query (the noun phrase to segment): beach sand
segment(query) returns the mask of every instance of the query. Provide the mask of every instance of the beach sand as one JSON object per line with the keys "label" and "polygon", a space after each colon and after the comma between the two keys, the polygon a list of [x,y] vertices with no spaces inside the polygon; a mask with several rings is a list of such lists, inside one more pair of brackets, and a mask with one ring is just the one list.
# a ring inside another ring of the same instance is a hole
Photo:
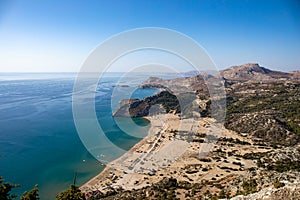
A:
{"label": "beach sand", "polygon": [[169,165],[181,156],[189,146],[188,142],[181,140],[174,140],[174,134],[167,132],[171,130],[178,130],[180,125],[182,130],[188,131],[194,122],[186,120],[182,123],[178,115],[168,114],[155,115],[157,116],[145,117],[151,122],[151,126],[146,137],[134,146],[126,153],[124,155],[108,164],[104,170],[99,174],[80,187],[83,191],[98,190],[103,191],[107,186],[118,187],[120,186],[126,189],[135,188],[138,186],[141,187],[148,185],[140,183],[136,183],[143,178],[143,174],[151,174]]}
{"label": "beach sand", "polygon": [[[116,188],[121,187],[128,190],[133,189],[138,189],[158,182],[165,177],[173,177],[180,181],[199,182],[216,178],[222,180],[227,178],[231,178],[247,173],[237,165],[231,164],[238,160],[233,155],[219,158],[227,161],[221,163],[220,160],[215,158],[220,157],[216,151],[216,149],[222,149],[225,153],[235,151],[242,155],[249,152],[267,151],[251,145],[222,146],[222,142],[213,141],[212,138],[232,138],[252,142],[248,139],[215,123],[213,119],[209,118],[181,119],[179,115],[171,114],[161,114],[155,116],[145,117],[151,121],[151,126],[147,136],[134,146],[124,155],[108,164],[102,172],[80,187],[83,192],[98,190],[104,193],[109,187]],[[243,164],[243,168],[249,168],[257,165],[251,160],[239,160]],[[193,140],[199,138],[210,142],[202,143]],[[203,158],[209,159],[209,161],[203,160]],[[228,170],[229,167],[233,171]],[[221,167],[227,167],[227,169]]]}
{"label": "beach sand", "polygon": [[[80,187],[84,191],[96,190],[105,191],[107,186],[116,187],[121,187],[125,189],[140,188],[160,180],[162,175],[158,176],[157,173],[164,174],[163,171],[172,165],[186,153],[187,149],[191,146],[190,141],[188,141],[189,134],[197,132],[200,127],[199,122],[192,119],[180,119],[179,115],[169,114],[162,114],[146,118],[152,122],[147,136],[134,146],[126,153],[124,155],[108,164],[102,172]],[[202,132],[207,132],[207,130]]]}

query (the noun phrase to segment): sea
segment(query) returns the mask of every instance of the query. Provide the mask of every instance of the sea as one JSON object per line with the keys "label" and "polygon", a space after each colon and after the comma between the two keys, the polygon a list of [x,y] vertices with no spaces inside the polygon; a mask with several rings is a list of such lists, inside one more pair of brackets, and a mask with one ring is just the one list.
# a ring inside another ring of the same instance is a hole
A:
{"label": "sea", "polygon": [[[83,184],[103,170],[105,166],[99,159],[92,155],[81,140],[75,125],[72,107],[73,88],[77,75],[76,73],[0,73],[0,175],[8,182],[20,184],[19,188],[14,188],[12,192],[20,196],[23,192],[31,189],[38,183],[40,198],[46,200],[55,199],[56,194],[68,188],[74,181],[74,176],[77,187]],[[159,91],[155,89],[142,89],[138,87],[147,77],[156,75],[142,74],[133,75],[124,80],[124,73],[111,72],[104,75],[98,80],[94,101],[97,119],[104,132],[109,140],[126,151],[143,138],[125,134],[119,127],[112,115],[113,111],[118,107],[116,99],[113,104],[111,98],[116,87],[126,93],[126,89],[135,90],[130,97],[142,99]],[[134,120],[134,127],[130,118],[117,119],[121,123],[133,127],[127,127],[131,131],[146,135],[150,126],[149,121],[141,118]],[[116,158],[121,155],[107,155],[111,151],[106,148],[104,153],[98,152],[103,157]],[[177,75],[163,74],[161,78],[173,78]],[[123,99],[121,94],[119,100]]]}

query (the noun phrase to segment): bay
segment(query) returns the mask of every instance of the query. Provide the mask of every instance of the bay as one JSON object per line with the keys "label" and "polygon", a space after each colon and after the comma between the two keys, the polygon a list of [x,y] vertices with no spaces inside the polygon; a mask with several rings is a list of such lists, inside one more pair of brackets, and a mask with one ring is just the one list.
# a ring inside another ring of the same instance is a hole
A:
{"label": "bay", "polygon": [[[6,181],[22,185],[13,191],[19,195],[26,190],[30,190],[35,184],[39,185],[41,199],[55,199],[55,195],[69,186],[73,181],[74,172],[77,172],[77,185],[81,185],[100,172],[105,166],[101,164],[98,160],[91,155],[82,143],[77,133],[74,123],[72,112],[72,98],[73,86],[75,79],[75,74],[57,74],[53,73],[49,74],[0,74],[0,176],[4,177]],[[112,106],[111,99],[112,92],[119,84],[120,73],[112,73],[103,78],[99,83],[96,94],[95,105],[98,119],[100,124],[104,129],[107,136],[111,141],[125,150],[129,149],[141,139],[140,137],[134,137],[127,134],[120,130],[111,115],[117,105]],[[147,77],[140,76],[133,85],[128,86],[135,90],[131,97],[138,98],[142,98],[151,95],[158,91],[154,89],[141,89],[137,88],[138,84]],[[149,127],[149,121],[141,119],[135,119],[135,126],[130,129],[132,132],[139,131],[142,135],[141,137],[145,136]],[[121,123],[129,123],[125,117]],[[129,84],[125,82],[123,84]]]}

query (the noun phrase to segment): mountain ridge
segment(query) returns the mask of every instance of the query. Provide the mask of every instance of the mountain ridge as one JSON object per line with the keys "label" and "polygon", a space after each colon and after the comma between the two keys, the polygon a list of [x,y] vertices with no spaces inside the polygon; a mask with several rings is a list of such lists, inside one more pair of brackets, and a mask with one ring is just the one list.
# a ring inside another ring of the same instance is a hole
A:
{"label": "mountain ridge", "polygon": [[227,80],[238,81],[272,81],[275,79],[280,79],[287,80],[292,79],[294,78],[291,73],[279,71],[272,70],[261,66],[257,63],[246,63],[248,64],[239,65],[230,67],[224,70],[220,70],[220,74],[223,78]]}
{"label": "mountain ridge", "polygon": [[209,83],[224,81],[225,86],[243,82],[255,82],[260,83],[278,81],[282,82],[287,81],[300,80],[300,70],[296,71],[288,72],[277,71],[266,68],[261,66],[257,63],[249,63],[241,65],[233,66],[226,69],[218,71],[220,73],[210,74],[205,72],[201,72],[196,75],[188,77],[177,78],[169,80],[164,79],[156,77],[150,77],[143,82],[142,88],[151,87],[169,89],[175,91],[184,91],[187,87],[191,88],[196,91],[198,90],[208,92],[206,84]]}

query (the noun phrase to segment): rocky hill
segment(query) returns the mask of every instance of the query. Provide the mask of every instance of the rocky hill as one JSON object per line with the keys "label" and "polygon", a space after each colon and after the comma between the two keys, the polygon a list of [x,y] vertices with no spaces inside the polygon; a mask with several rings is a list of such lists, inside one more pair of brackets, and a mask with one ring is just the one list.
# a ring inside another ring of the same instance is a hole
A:
{"label": "rocky hill", "polygon": [[250,134],[265,141],[270,144],[277,145],[283,145],[287,146],[297,144],[300,140],[300,81],[291,81],[283,83],[274,81],[267,83],[252,83],[252,82],[241,84],[236,84],[233,86],[227,88],[227,115],[225,125],[227,128],[241,133]]}
{"label": "rocky hill", "polygon": [[126,99],[120,102],[120,108],[117,109],[113,114],[114,117],[133,117],[131,118],[139,117],[143,117],[149,115],[149,113],[151,106],[155,105],[159,105],[163,107],[167,113],[170,111],[174,111],[175,113],[179,113],[180,111],[180,107],[179,102],[176,96],[167,91],[163,91],[155,95],[148,97],[145,98],[141,100],[137,99]]}
{"label": "rocky hill", "polygon": [[250,63],[238,66],[234,66],[224,70],[220,71],[221,76],[225,79],[227,80],[234,81],[239,81],[246,82],[244,81],[261,82],[275,81],[282,80],[288,80],[293,78],[293,76],[289,73],[275,71],[259,66],[259,64],[253,63],[255,64]]}

